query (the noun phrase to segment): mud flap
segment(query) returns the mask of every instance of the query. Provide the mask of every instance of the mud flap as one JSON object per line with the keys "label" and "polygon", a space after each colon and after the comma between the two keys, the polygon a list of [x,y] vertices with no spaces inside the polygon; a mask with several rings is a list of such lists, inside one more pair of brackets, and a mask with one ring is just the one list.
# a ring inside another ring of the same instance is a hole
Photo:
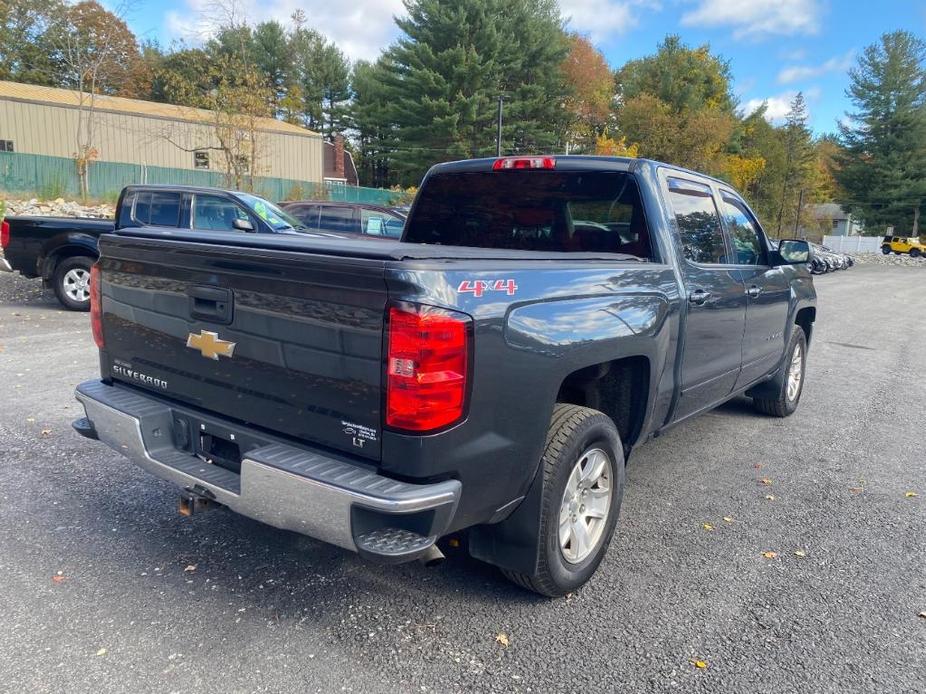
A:
{"label": "mud flap", "polygon": [[513,512],[501,522],[476,526],[469,530],[469,553],[475,558],[498,567],[530,575],[536,574],[539,556],[539,544],[542,540],[539,535],[543,490],[543,474],[535,474],[534,479],[525,497]]}

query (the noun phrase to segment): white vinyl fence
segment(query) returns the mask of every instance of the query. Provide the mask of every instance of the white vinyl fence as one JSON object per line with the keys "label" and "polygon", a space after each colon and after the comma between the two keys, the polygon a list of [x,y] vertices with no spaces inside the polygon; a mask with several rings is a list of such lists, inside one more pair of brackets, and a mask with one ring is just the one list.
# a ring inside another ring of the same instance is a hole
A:
{"label": "white vinyl fence", "polygon": [[880,253],[881,237],[859,236],[825,236],[823,240],[823,244],[835,252],[850,253]]}

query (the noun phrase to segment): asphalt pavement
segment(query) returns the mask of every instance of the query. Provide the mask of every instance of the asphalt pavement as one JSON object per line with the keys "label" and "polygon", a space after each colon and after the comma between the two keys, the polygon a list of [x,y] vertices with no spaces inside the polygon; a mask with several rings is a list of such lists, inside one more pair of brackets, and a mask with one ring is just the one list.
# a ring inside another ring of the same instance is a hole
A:
{"label": "asphalt pavement", "polygon": [[82,413],[73,396],[74,384],[97,375],[97,358],[86,315],[66,312],[34,282],[0,272],[0,691],[7,692],[667,692],[918,692],[926,692],[926,586],[926,272],[919,268],[870,266],[817,278],[819,309],[801,408],[785,421],[755,414],[744,397],[681,426],[637,451],[631,459],[622,512],[614,542],[596,577],[584,589],[562,600],[541,599],[506,582],[496,570],[445,544],[449,559],[438,568],[374,566],[347,552],[219,510],[186,519],[176,514],[176,488],[147,475],[104,446],[76,436],[69,423]]}

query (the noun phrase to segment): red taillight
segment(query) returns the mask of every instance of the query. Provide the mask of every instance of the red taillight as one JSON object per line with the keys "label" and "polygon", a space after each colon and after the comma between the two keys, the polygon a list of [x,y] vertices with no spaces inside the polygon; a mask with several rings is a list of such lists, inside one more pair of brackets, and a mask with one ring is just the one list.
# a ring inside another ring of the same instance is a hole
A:
{"label": "red taillight", "polygon": [[0,247],[5,248],[9,245],[10,237],[10,226],[8,221],[4,220],[0,224]]}
{"label": "red taillight", "polygon": [[505,157],[496,160],[493,165],[493,171],[499,171],[533,169],[545,169],[550,170],[555,168],[556,160],[551,157]]}
{"label": "red taillight", "polygon": [[389,312],[387,360],[386,423],[390,427],[407,431],[422,432],[429,431],[455,423],[463,417],[466,403],[467,375],[471,336],[471,319],[464,314],[426,306],[390,307]]}
{"label": "red taillight", "polygon": [[103,349],[105,344],[103,335],[102,314],[102,301],[101,278],[100,269],[98,265],[93,265],[91,268],[89,290],[90,288],[90,311],[91,327],[94,340],[98,348]]}

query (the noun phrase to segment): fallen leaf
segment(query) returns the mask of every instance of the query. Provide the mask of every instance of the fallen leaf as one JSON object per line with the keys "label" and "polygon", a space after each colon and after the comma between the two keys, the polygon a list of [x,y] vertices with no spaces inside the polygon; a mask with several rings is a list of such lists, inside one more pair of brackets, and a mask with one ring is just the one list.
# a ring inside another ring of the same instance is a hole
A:
{"label": "fallen leaf", "polygon": [[105,648],[101,648],[97,651],[96,656],[102,656],[106,654],[107,653],[107,649]]}
{"label": "fallen leaf", "polygon": [[799,549],[794,552],[795,556],[802,557],[806,557],[807,554],[805,550],[801,549]]}
{"label": "fallen leaf", "polygon": [[67,577],[63,575],[60,572],[52,577],[52,581],[56,584],[60,584],[66,581]]}
{"label": "fallen leaf", "polygon": [[195,572],[197,568],[197,564],[189,564],[191,565],[187,565],[184,569],[184,572]]}
{"label": "fallen leaf", "polygon": [[760,481],[763,485],[767,486],[771,486],[772,484],[772,480],[768,478],[762,478]]}
{"label": "fallen leaf", "polygon": [[906,492],[905,493],[905,498],[913,498],[918,496],[918,493],[914,491],[908,491]]}
{"label": "fallen leaf", "polygon": [[690,662],[695,667],[699,669],[705,669],[708,667],[708,663],[703,660],[691,659]]}
{"label": "fallen leaf", "polygon": [[764,551],[766,552],[762,552],[762,556],[767,559],[773,559],[777,558],[778,554],[776,552],[772,551]]}
{"label": "fallen leaf", "polygon": [[723,520],[728,523],[732,523],[734,522],[734,518],[731,516],[725,516],[724,515]]}
{"label": "fallen leaf", "polygon": [[865,489],[862,487],[850,487],[849,490],[851,493],[856,494],[862,493]]}
{"label": "fallen leaf", "polygon": [[773,495],[769,494],[765,496],[765,499],[770,501],[774,501],[776,497]]}
{"label": "fallen leaf", "polygon": [[506,649],[510,644],[509,638],[507,634],[502,632],[496,635],[495,641],[500,644]]}
{"label": "fallen leaf", "polygon": [[47,437],[51,435],[52,431],[49,429],[44,429],[40,432],[42,437]]}
{"label": "fallen leaf", "polygon": [[704,530],[709,531],[711,531],[715,528],[712,524],[708,523],[703,523],[702,526]]}

